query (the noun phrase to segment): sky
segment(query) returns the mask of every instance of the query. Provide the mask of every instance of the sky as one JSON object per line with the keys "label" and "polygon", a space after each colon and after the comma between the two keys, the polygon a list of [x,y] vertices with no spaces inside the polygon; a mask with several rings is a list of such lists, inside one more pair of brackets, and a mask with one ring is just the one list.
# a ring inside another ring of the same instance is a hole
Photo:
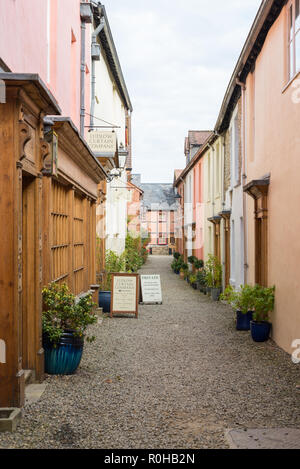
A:
{"label": "sky", "polygon": [[181,0],[101,0],[105,6],[125,80],[133,106],[132,122],[133,158],[133,173],[142,173],[142,183],[173,183],[174,169],[181,169],[185,168],[184,140],[190,130],[209,130],[214,128],[228,84],[261,2],[261,0]]}

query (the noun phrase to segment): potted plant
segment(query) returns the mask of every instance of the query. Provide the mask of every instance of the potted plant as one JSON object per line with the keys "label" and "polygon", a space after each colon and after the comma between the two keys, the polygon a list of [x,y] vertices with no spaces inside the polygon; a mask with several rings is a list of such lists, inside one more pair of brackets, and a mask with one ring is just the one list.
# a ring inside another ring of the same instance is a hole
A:
{"label": "potted plant", "polygon": [[65,375],[75,373],[80,363],[83,351],[84,343],[84,339],[90,342],[96,338],[85,335],[88,326],[97,322],[97,317],[94,312],[94,307],[97,305],[92,302],[92,295],[88,295],[84,296],[78,300],[70,291],[66,284],[61,285],[53,283],[43,289],[43,299],[45,310],[42,314],[43,340],[43,346],[45,354],[45,372],[49,374]]}
{"label": "potted plant", "polygon": [[195,256],[189,256],[188,259],[188,263],[192,264],[193,265],[195,261],[196,260],[197,260]]}
{"label": "potted plant", "polygon": [[250,331],[250,324],[253,318],[254,304],[254,287],[247,285],[242,285],[239,291],[235,290],[232,286],[228,286],[220,298],[225,301],[233,307],[236,312],[236,329],[240,331]]}
{"label": "potted plant", "polygon": [[175,274],[176,272],[177,260],[176,262],[175,258],[171,265],[171,268]]}
{"label": "potted plant", "polygon": [[202,260],[196,259],[195,263],[194,261],[194,266],[197,271],[200,271],[198,270],[203,269],[204,265],[204,261]]}
{"label": "potted plant", "polygon": [[197,276],[195,274],[191,274],[189,277],[189,282],[192,287],[192,288],[196,290],[197,288]]}
{"label": "potted plant", "polygon": [[182,265],[180,269],[180,278],[185,280],[187,278],[188,272],[188,265],[186,263],[182,263]]}
{"label": "potted plant", "polygon": [[213,301],[218,301],[220,296],[222,292],[222,266],[219,260],[216,256],[209,255],[208,260],[206,264],[206,273],[207,271],[206,280],[207,286],[211,293]]}
{"label": "potted plant", "polygon": [[[126,264],[128,260],[126,257],[126,251],[120,257],[113,251],[109,250],[106,254],[105,267],[105,271],[103,274],[103,280],[102,280],[98,296],[98,305],[102,308],[104,313],[110,313],[111,297],[111,273],[126,272]],[[128,269],[132,266],[128,262]]]}
{"label": "potted plant", "polygon": [[204,268],[202,268],[202,269],[198,271],[196,275],[197,281],[197,288],[202,292],[206,294],[206,272]]}
{"label": "potted plant", "polygon": [[179,260],[179,259],[181,256],[182,255],[178,252],[174,252],[173,256],[175,260]]}
{"label": "potted plant", "polygon": [[255,311],[253,315],[253,319],[251,322],[251,333],[252,337],[255,342],[264,342],[268,340],[272,326],[269,320],[269,313],[274,310],[275,296],[275,287],[267,288],[257,285],[253,289],[254,305]]}

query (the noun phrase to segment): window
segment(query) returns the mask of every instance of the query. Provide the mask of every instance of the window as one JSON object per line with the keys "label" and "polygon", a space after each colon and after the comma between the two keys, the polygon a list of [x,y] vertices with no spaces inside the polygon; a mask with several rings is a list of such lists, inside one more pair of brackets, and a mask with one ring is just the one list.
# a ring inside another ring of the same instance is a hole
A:
{"label": "window", "polygon": [[300,0],[291,0],[288,6],[288,46],[289,68],[289,81],[300,71]]}
{"label": "window", "polygon": [[221,146],[217,145],[216,156],[216,189],[217,197],[220,193],[220,181],[221,177],[220,168],[220,147]]}
{"label": "window", "polygon": [[235,282],[235,264],[236,260],[235,253],[236,255],[235,236],[235,224],[234,220],[232,220],[231,227],[231,281],[232,283]]}
{"label": "window", "polygon": [[234,165],[235,183],[238,184],[240,183],[240,163],[239,159],[240,149],[240,137],[239,120],[238,115],[237,115],[234,122]]}

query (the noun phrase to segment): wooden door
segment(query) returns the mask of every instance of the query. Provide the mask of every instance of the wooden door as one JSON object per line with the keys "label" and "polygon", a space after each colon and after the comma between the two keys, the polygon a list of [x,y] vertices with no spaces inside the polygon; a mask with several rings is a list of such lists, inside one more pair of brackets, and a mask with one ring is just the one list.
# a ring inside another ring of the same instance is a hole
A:
{"label": "wooden door", "polygon": [[230,235],[231,237],[230,230],[230,221],[226,219],[225,224],[226,224],[224,234],[225,232],[225,287],[227,287],[230,283],[230,261],[231,257],[230,248]]}
{"label": "wooden door", "polygon": [[35,178],[27,175],[23,175],[22,182],[22,275],[22,345],[23,369],[34,370],[36,365],[35,358],[36,316],[36,293],[35,289],[36,285],[36,237],[35,214],[36,210],[35,205]]}

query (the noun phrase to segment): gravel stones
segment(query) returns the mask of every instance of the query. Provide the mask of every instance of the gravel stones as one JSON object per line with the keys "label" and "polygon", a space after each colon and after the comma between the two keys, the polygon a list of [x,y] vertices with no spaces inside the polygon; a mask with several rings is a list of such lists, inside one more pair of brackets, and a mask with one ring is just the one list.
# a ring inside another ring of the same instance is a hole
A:
{"label": "gravel stones", "polygon": [[40,400],[24,408],[22,422],[14,436],[7,433],[0,434],[0,448],[78,448],[131,449],[136,448],[173,449],[228,448],[225,432],[229,429],[260,428],[276,427],[300,428],[299,393],[296,388],[299,383],[299,366],[292,363],[290,356],[270,342],[263,344],[254,344],[249,333],[235,331],[235,313],[224,304],[212,302],[209,298],[194,290],[170,270],[171,261],[169,257],[152,256],[144,267],[142,273],[156,273],[161,275],[164,305],[140,306],[139,319],[132,317],[115,317],[111,320],[106,314],[102,323],[91,327],[96,339],[94,343],[85,345],[83,357],[79,370],[74,376],[54,377],[48,376],[46,380],[47,387]]}

